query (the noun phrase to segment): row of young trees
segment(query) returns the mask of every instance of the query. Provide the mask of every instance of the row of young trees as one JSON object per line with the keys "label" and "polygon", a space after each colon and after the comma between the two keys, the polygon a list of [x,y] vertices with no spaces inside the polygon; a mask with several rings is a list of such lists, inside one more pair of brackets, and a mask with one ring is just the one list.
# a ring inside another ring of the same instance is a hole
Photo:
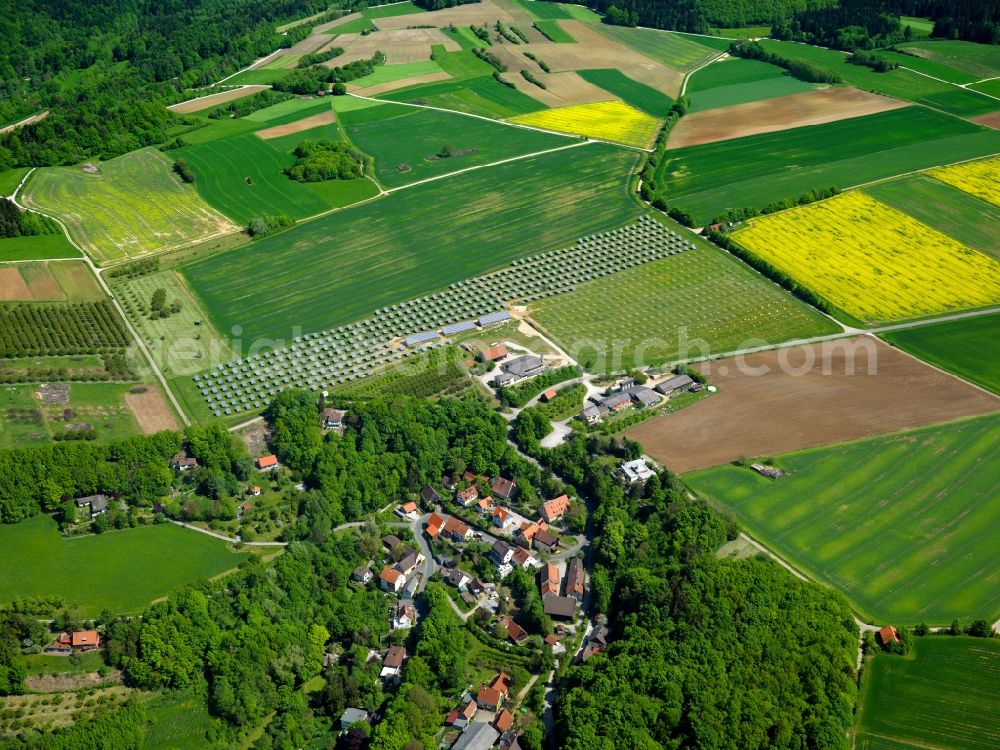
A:
{"label": "row of young trees", "polygon": [[97,302],[83,302],[42,305],[20,305],[0,306],[0,357],[17,357],[98,353],[126,348],[130,340],[123,323],[109,299]]}

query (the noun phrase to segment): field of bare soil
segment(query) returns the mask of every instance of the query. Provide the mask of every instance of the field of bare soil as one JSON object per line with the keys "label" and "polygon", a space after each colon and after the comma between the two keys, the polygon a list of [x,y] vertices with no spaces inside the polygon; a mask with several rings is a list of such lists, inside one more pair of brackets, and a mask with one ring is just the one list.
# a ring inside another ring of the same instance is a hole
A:
{"label": "field of bare soil", "polygon": [[329,110],[286,124],[278,125],[258,131],[255,134],[262,139],[267,140],[305,131],[320,126],[333,123],[335,119],[333,111]]}
{"label": "field of bare soil", "polygon": [[[159,391],[151,387],[140,386],[127,393],[123,394],[124,401],[132,412],[142,434],[152,434],[164,430],[177,430],[178,426],[173,414]],[[144,388],[143,392],[137,392]]]}
{"label": "field of bare soil", "polygon": [[185,114],[200,111],[220,105],[224,103],[249,96],[271,87],[264,85],[247,85],[236,88],[170,105],[168,109],[176,113]]}
{"label": "field of bare soil", "polygon": [[745,456],[765,456],[1000,411],[1000,399],[951,376],[943,373],[871,337],[864,336],[822,344],[761,353],[697,365],[719,392],[674,414],[658,417],[629,430],[627,436],[642,443],[648,454],[678,473],[714,466]]}

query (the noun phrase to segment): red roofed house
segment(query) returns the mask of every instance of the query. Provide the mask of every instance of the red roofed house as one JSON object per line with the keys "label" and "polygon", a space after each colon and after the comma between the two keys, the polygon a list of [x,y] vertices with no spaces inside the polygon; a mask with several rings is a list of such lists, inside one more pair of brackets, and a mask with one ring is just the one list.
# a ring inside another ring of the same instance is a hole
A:
{"label": "red roofed house", "polygon": [[495,711],[501,707],[502,703],[502,694],[497,690],[488,686],[484,686],[479,689],[476,698],[476,702],[479,708],[486,710]]}
{"label": "red roofed house", "polygon": [[549,596],[559,596],[559,591],[560,577],[558,569],[556,565],[548,562],[542,571],[541,578],[540,591],[542,598]]}
{"label": "red roofed house", "polygon": [[442,528],[442,533],[457,542],[465,541],[472,537],[473,533],[472,529],[461,521],[454,517],[449,517]]}
{"label": "red roofed house", "polygon": [[519,567],[523,568],[534,565],[536,561],[536,559],[529,550],[522,547],[516,547],[512,556],[512,561]]}
{"label": "red roofed house", "polygon": [[505,627],[508,636],[515,645],[519,645],[529,635],[526,631],[510,617],[506,615],[499,615],[497,621]]}
{"label": "red roofed house", "polygon": [[546,502],[542,505],[541,512],[542,518],[548,523],[552,523],[560,518],[567,512],[570,507],[570,502],[568,496],[564,494]]}
{"label": "red roofed house", "polygon": [[550,388],[540,395],[541,400],[545,402],[550,402],[556,397],[557,393],[556,389]]}
{"label": "red roofed house", "polygon": [[481,513],[485,513],[489,512],[493,504],[492,500],[488,498],[484,498],[479,501],[477,505],[477,510]]}
{"label": "red roofed house", "polygon": [[887,645],[899,642],[898,633],[894,626],[888,625],[879,630],[879,640],[883,645]]}
{"label": "red roofed house", "polygon": [[86,630],[84,631],[73,631],[70,642],[73,650],[82,651],[92,651],[100,648],[100,637],[96,630]]}
{"label": "red roofed house", "polygon": [[504,709],[495,717],[493,724],[496,729],[502,734],[510,729],[514,723],[514,719],[510,712]]}
{"label": "red roofed house", "polygon": [[489,686],[494,689],[496,689],[504,698],[508,698],[510,687],[510,677],[503,672],[499,672],[494,678]]}
{"label": "red roofed house", "polygon": [[507,479],[503,477],[496,477],[493,481],[491,487],[492,494],[502,499],[510,499],[514,494],[516,487],[516,483],[512,480]]}
{"label": "red roofed house", "polygon": [[416,503],[411,501],[401,505],[397,507],[397,514],[401,516],[405,516],[410,513],[417,512],[417,507]]}
{"label": "red roofed house", "polygon": [[479,499],[478,490],[475,485],[470,485],[469,487],[456,493],[456,502],[463,507],[468,507],[474,504]]}
{"label": "red roofed house", "polygon": [[473,719],[477,711],[478,707],[475,701],[471,700],[462,709],[453,711],[449,714],[447,721],[448,724],[464,729]]}
{"label": "red roofed house", "polygon": [[496,361],[506,356],[508,352],[507,347],[503,344],[498,344],[498,345],[490,347],[482,351],[482,361]]}
{"label": "red roofed house", "polygon": [[445,522],[443,518],[438,513],[432,513],[429,517],[427,522],[426,531],[427,535],[432,539],[436,539],[440,533],[441,529]]}
{"label": "red roofed house", "polygon": [[547,529],[547,525],[543,521],[522,524],[519,533],[522,540],[529,545],[531,544],[536,533]]}
{"label": "red roofed house", "polygon": [[512,519],[508,510],[504,508],[495,508],[492,514],[493,525],[501,529],[505,529],[512,523]]}
{"label": "red roofed house", "polygon": [[406,585],[406,575],[388,566],[384,566],[380,575],[380,585],[382,589],[390,592],[397,593]]}
{"label": "red roofed house", "polygon": [[261,457],[256,460],[257,469],[261,471],[266,471],[275,468],[278,464],[278,458],[273,454]]}

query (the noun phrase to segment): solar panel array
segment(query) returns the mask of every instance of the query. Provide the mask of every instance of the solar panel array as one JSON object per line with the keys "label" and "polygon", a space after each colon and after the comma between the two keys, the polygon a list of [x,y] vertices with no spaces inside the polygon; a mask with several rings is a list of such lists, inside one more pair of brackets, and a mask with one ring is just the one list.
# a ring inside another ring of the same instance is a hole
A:
{"label": "solar panel array", "polygon": [[510,320],[504,303],[521,304],[574,290],[578,284],[694,248],[694,243],[645,215],[636,222],[608,232],[584,237],[571,247],[515,261],[511,266],[490,274],[452,284],[447,290],[379,309],[370,317],[339,328],[299,336],[285,349],[268,351],[222,365],[193,379],[215,417],[261,410],[279,391],[294,387],[322,391],[370,376],[378,370],[411,355],[448,344],[453,334]]}

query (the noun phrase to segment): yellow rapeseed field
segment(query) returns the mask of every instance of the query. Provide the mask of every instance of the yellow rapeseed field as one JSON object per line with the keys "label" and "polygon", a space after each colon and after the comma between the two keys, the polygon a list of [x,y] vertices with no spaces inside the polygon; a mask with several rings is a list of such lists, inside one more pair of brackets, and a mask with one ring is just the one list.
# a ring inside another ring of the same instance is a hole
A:
{"label": "yellow rapeseed field", "polygon": [[555,131],[586,136],[645,148],[651,144],[660,126],[660,121],[621,101],[608,101],[574,105],[535,112],[511,118],[511,122],[533,126]]}
{"label": "yellow rapeseed field", "polygon": [[907,319],[962,309],[975,308],[1000,302],[1000,261],[970,248],[865,194],[852,191],[822,202],[755,219],[733,235],[736,241],[854,317],[871,322]]}
{"label": "yellow rapeseed field", "polygon": [[945,167],[930,170],[930,174],[936,178],[995,205],[1000,206],[1000,156],[992,158]]}

